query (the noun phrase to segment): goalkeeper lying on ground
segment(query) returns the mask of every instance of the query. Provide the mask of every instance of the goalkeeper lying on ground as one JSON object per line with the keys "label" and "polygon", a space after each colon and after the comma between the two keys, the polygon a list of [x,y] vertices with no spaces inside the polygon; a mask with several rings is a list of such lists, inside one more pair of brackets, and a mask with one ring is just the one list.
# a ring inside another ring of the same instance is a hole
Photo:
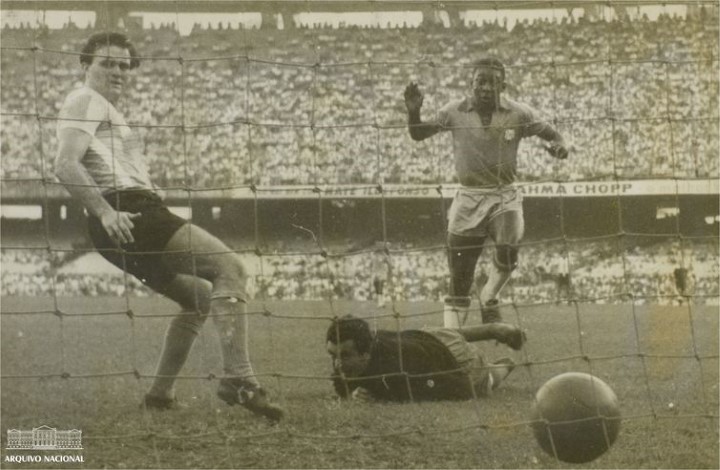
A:
{"label": "goalkeeper lying on ground", "polygon": [[374,335],[365,320],[348,315],[334,320],[327,331],[326,338],[327,350],[332,358],[334,373],[333,379],[336,392],[343,398],[350,397],[360,400],[420,401],[425,400],[460,400],[489,395],[513,369],[515,363],[507,357],[487,365],[483,358],[471,343],[486,340],[496,340],[516,350],[520,349],[525,341],[525,334],[516,326],[504,323],[495,323],[457,329],[445,328],[425,328],[417,330],[392,331],[378,330]]}

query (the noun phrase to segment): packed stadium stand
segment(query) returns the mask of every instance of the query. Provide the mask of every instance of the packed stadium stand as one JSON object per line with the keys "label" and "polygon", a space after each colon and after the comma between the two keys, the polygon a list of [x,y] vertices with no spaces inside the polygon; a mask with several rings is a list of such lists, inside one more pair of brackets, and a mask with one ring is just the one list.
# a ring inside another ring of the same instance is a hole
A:
{"label": "packed stadium stand", "polygon": [[[445,102],[463,94],[469,82],[468,64],[480,54],[494,54],[508,62],[509,95],[538,109],[565,134],[574,154],[559,166],[543,153],[538,142],[521,146],[520,175],[521,181],[672,177],[687,178],[718,177],[718,19],[710,15],[685,18],[665,15],[656,20],[598,21],[575,20],[518,22],[510,31],[499,22],[457,27],[387,28],[213,29],[198,28],[188,37],[178,36],[173,25],[131,33],[144,60],[136,76],[133,93],[127,101],[128,118],[144,137],[153,177],[160,187],[210,188],[251,185],[375,183],[441,183],[453,181],[450,139],[417,144],[407,136],[402,90],[411,79],[419,82],[426,95],[424,115],[428,117]],[[62,31],[4,27],[2,63],[2,178],[52,178],[55,118],[63,97],[82,80],[76,53],[90,31],[70,26]]]}
{"label": "packed stadium stand", "polygon": [[[521,145],[519,179],[524,182],[670,178],[718,178],[718,17],[710,15],[684,18],[664,15],[657,20],[614,21],[577,19],[522,21],[509,30],[499,21],[471,26],[404,28],[195,29],[189,37],[179,37],[173,25],[130,32],[144,59],[126,103],[128,120],[142,133],[153,179],[159,187],[209,190],[221,187],[377,183],[438,184],[453,182],[452,146],[448,136],[417,144],[408,137],[402,92],[408,81],[418,81],[426,94],[424,115],[430,117],[442,104],[465,93],[471,75],[468,66],[479,54],[495,54],[508,63],[508,95],[535,107],[555,122],[572,148],[571,159],[558,164],[545,154],[537,140]],[[56,117],[63,97],[82,80],[77,54],[91,30],[72,26],[61,30],[4,27],[0,98],[3,121],[0,133],[3,181],[53,180]],[[631,295],[639,302],[678,302],[672,272],[679,263],[677,241],[668,237],[653,243],[618,248],[614,241],[585,241],[572,251],[534,243],[522,248],[521,264],[503,301],[521,303],[568,301],[619,302]],[[373,252],[342,256],[287,254],[296,251],[288,235],[286,247],[254,260],[256,299],[372,298]],[[149,291],[135,280],[105,267],[97,254],[80,253],[92,269],[81,272],[68,268],[75,258],[37,249],[3,249],[2,295],[149,295]],[[391,245],[392,273],[388,279],[389,296],[397,300],[440,300],[447,291],[447,268],[443,246],[415,250],[411,242]],[[717,240],[689,242],[694,302],[718,302]],[[558,286],[563,264],[568,268],[571,286]]]}
{"label": "packed stadium stand", "polygon": [[[677,241],[668,240],[643,246],[635,245],[618,252],[615,240],[584,242],[576,247],[563,248],[564,244],[524,246],[519,267],[502,301],[522,304],[564,302],[620,303],[633,299],[637,304],[652,303],[671,304],[683,301],[673,281],[673,268],[686,263],[690,273],[690,288],[685,294],[699,304],[718,303],[718,245],[714,242],[703,241],[687,243],[681,249]],[[253,266],[255,299],[259,300],[326,299],[372,300],[373,265],[379,255],[374,252],[364,252],[347,256],[325,257],[319,254],[282,254],[257,257],[246,255],[248,263]],[[151,292],[131,276],[126,276],[94,253],[84,254],[83,267],[77,270],[62,261],[59,256],[36,250],[13,250],[2,251],[2,295],[46,295],[73,296],[133,295],[148,296]],[[410,246],[395,246],[390,256],[392,266],[386,279],[389,297],[397,301],[441,300],[447,292],[447,268],[444,248],[415,250]],[[563,292],[558,284],[563,265],[567,267],[572,286]],[[685,259],[680,259],[678,253],[684,253]],[[490,262],[486,255],[482,263]]]}

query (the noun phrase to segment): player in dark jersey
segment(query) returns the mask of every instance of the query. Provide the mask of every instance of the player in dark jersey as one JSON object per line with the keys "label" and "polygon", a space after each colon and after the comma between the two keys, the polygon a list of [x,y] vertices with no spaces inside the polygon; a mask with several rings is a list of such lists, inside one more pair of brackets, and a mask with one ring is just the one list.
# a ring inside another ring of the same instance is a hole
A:
{"label": "player in dark jersey", "polygon": [[417,401],[432,400],[460,400],[486,396],[496,389],[513,368],[515,364],[507,357],[488,365],[471,343],[476,341],[491,340],[499,341],[517,350],[524,344],[525,336],[520,329],[510,324],[496,323],[458,329],[444,328],[431,328],[399,331],[378,330],[373,334],[366,320],[349,315],[333,321],[326,333],[326,348],[333,361],[333,381],[336,392],[343,398],[350,397],[361,400]]}
{"label": "player in dark jersey", "polygon": [[487,282],[480,293],[482,322],[501,321],[497,297],[517,265],[518,245],[524,233],[524,221],[522,213],[522,194],[515,185],[518,146],[522,138],[536,135],[550,143],[545,149],[555,158],[564,159],[569,155],[562,137],[548,122],[539,118],[534,109],[501,96],[505,86],[505,67],[497,58],[485,58],[474,63],[470,96],[450,102],[439,110],[435,119],[423,123],[420,113],[424,96],[416,83],[411,83],[405,88],[404,97],[408,115],[408,127],[412,140],[421,141],[443,131],[452,131],[455,168],[461,186],[454,199],[448,215],[448,260],[450,272],[450,295],[445,299],[444,322],[445,327],[460,327],[468,313],[475,266],[480,256],[486,239],[490,237],[495,242],[495,254]]}
{"label": "player in dark jersey", "polygon": [[249,358],[246,309],[248,272],[240,258],[220,240],[205,230],[171,213],[150,181],[146,157],[136,131],[127,122],[118,107],[125,94],[128,75],[140,64],[135,48],[124,34],[105,32],[91,35],[78,58],[85,75],[84,85],[70,93],[61,107],[57,126],[58,144],[55,174],[68,191],[85,206],[88,213],[89,233],[94,245],[104,257],[121,269],[133,275],[155,291],[177,302],[185,311],[172,319],[168,328],[153,382],[143,401],[144,408],[161,410],[177,408],[174,384],[206,319],[211,315],[218,329],[225,376],[219,382],[217,396],[230,405],[239,405],[275,421],[283,417],[283,410],[271,401],[257,379]]}

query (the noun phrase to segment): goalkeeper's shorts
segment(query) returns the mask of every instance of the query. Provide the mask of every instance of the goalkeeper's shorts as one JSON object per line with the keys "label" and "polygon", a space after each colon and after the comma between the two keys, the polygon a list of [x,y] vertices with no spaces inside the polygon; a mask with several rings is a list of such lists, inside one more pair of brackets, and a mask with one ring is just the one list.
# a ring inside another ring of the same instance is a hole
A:
{"label": "goalkeeper's shorts", "polygon": [[522,207],[523,195],[516,186],[504,186],[506,187],[487,189],[483,188],[461,187],[456,193],[448,214],[448,232],[454,235],[472,237],[486,237],[488,233],[488,226],[491,220],[502,213],[511,212],[519,212],[522,216]]}
{"label": "goalkeeper's shorts", "polygon": [[103,257],[122,270],[131,274],[154,290],[161,289],[175,278],[176,273],[168,268],[162,259],[166,245],[179,228],[188,223],[185,219],[171,213],[160,197],[152,191],[144,190],[124,190],[105,194],[104,197],[114,209],[131,213],[140,213],[139,217],[133,220],[134,227],[132,231],[134,242],[120,246],[110,238],[99,219],[93,215],[88,217],[89,235],[95,247]]}
{"label": "goalkeeper's shorts", "polygon": [[491,379],[489,370],[486,366],[484,358],[474,346],[466,340],[458,330],[453,328],[431,327],[426,327],[421,330],[432,335],[447,347],[461,368],[466,370],[472,384],[476,396],[486,396],[490,389],[491,383],[487,383]]}

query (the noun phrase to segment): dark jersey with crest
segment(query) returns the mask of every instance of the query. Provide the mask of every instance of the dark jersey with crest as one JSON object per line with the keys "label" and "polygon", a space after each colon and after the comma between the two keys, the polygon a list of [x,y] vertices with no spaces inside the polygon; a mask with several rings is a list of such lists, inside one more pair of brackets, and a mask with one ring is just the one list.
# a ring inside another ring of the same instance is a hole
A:
{"label": "dark jersey with crest", "polygon": [[447,347],[432,334],[419,330],[407,330],[400,332],[378,330],[370,350],[371,357],[367,368],[362,377],[343,380],[338,377],[334,378],[335,391],[342,397],[347,397],[355,388],[364,387],[374,399],[394,401],[411,401],[469,399],[473,397],[473,390],[471,382],[466,371],[461,369],[456,359]]}

